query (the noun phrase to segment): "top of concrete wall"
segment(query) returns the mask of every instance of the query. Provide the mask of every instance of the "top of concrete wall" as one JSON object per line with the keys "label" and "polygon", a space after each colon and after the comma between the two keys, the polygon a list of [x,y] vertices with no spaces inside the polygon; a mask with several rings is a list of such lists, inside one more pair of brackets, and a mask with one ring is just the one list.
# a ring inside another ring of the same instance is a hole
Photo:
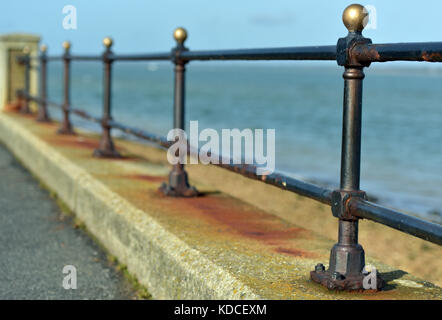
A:
{"label": "top of concrete wall", "polygon": [[11,33],[7,34],[0,34],[0,41],[9,42],[9,41],[14,42],[19,42],[23,41],[30,42],[39,42],[41,38],[40,36],[34,34],[20,33]]}

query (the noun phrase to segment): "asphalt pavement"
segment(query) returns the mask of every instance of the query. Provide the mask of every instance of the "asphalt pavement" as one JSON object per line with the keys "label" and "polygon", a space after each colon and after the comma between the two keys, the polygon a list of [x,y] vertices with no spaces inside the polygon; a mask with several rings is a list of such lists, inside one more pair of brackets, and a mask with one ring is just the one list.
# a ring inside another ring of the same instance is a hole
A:
{"label": "asphalt pavement", "polygon": [[27,170],[23,168],[4,146],[0,144],[0,299],[132,299],[136,297],[135,291],[129,282],[113,263],[109,262],[106,254],[88,235],[83,229],[74,227],[73,217],[62,213],[61,209],[50,196],[48,191],[42,188]]}

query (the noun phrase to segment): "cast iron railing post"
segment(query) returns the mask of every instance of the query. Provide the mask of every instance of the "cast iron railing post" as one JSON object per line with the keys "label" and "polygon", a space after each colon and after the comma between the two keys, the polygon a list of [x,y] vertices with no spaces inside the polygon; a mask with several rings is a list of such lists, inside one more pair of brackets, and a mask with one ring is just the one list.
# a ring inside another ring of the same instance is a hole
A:
{"label": "cast iron railing post", "polygon": [[[172,50],[173,62],[175,65],[174,104],[174,128],[185,130],[185,65],[187,61],[180,59],[180,53],[189,49],[184,46],[184,42],[187,37],[187,31],[183,28],[177,28],[174,32],[174,37],[177,43],[176,47]],[[174,165],[169,175],[169,184],[164,183],[160,188],[163,193],[169,196],[182,197],[191,197],[199,195],[195,187],[189,185],[187,173],[184,168],[184,164],[180,162]],[[188,156],[187,155],[180,155],[180,159],[184,159]]]}
{"label": "cast iron railing post", "polygon": [[21,105],[20,112],[24,114],[30,114],[31,112],[29,107],[30,97],[29,99],[30,91],[30,65],[31,61],[30,56],[30,51],[29,47],[25,46],[23,50],[24,56],[23,61],[25,70],[24,83],[24,97],[22,97],[22,101],[23,103]]}
{"label": "cast iron railing post", "polygon": [[[322,264],[318,264],[311,273],[311,278],[331,289],[344,290],[361,290],[370,288],[364,288],[363,281],[367,275],[363,273],[365,262],[365,256],[363,248],[358,242],[358,217],[353,215],[348,205],[349,200],[356,197],[366,198],[365,192],[360,190],[361,127],[362,107],[362,82],[364,78],[363,68],[370,64],[362,65],[353,59],[351,50],[355,44],[369,44],[372,40],[362,37],[362,31],[367,22],[368,12],[363,6],[354,4],[346,8],[343,14],[343,21],[349,32],[346,38],[339,39],[337,46],[337,63],[346,68],[343,75],[344,81],[343,120],[341,166],[340,189],[332,192],[332,214],[339,219],[338,241],[331,250],[329,267],[327,271]],[[372,281],[376,281],[375,286],[369,286],[379,289],[383,283],[382,279],[376,274]]]}
{"label": "cast iron railing post", "polygon": [[40,58],[40,100],[38,112],[36,120],[39,122],[51,122],[47,108],[47,101],[46,103],[47,95],[47,54],[46,56],[47,49],[47,45],[42,45],[40,48],[41,53]]}
{"label": "cast iron railing post", "polygon": [[96,157],[117,158],[121,156],[115,148],[112,140],[111,133],[111,128],[108,122],[112,120],[111,111],[111,78],[112,74],[111,72],[112,64],[111,53],[112,55],[111,47],[113,43],[112,38],[107,37],[102,41],[105,47],[105,51],[103,54],[103,103],[102,130],[102,134],[100,142],[98,149],[95,150],[93,154]]}
{"label": "cast iron railing post", "polygon": [[64,70],[63,80],[64,86],[64,101],[62,109],[63,109],[63,117],[61,125],[57,132],[57,133],[62,134],[75,134],[72,127],[69,116],[70,114],[70,64],[71,60],[70,55],[70,50],[71,44],[67,41],[63,42],[63,47],[65,51],[63,56]]}

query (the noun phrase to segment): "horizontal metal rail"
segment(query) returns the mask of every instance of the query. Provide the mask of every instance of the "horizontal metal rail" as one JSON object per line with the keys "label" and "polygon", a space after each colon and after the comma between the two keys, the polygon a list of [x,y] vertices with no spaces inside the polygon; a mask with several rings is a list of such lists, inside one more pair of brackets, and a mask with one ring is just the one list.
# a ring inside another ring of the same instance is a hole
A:
{"label": "horizontal metal rail", "polygon": [[[336,45],[318,46],[294,47],[274,48],[241,49],[225,50],[186,51],[183,51],[178,54],[178,57],[186,61],[198,60],[202,61],[207,60],[293,60],[336,60]],[[112,53],[108,55],[108,58],[114,61],[165,61],[170,60],[175,56],[170,52],[162,52],[164,53],[142,54],[116,54]],[[92,56],[68,55],[67,57],[71,60],[83,61],[90,60],[102,60],[103,56]],[[65,56],[48,56],[46,60],[63,60]]]}
{"label": "horizontal metal rail", "polygon": [[111,127],[119,130],[127,134],[132,135],[141,139],[149,141],[160,146],[164,148],[166,148],[170,147],[173,143],[169,141],[164,137],[162,136],[147,132],[143,130],[125,125],[112,120],[107,122],[107,124]]}
{"label": "horizontal metal rail", "polygon": [[63,55],[61,56],[46,56],[46,60],[49,61],[62,61],[67,58],[67,59],[71,60],[82,61],[100,61],[104,58],[103,57],[102,55],[69,55],[65,56]]}
{"label": "horizontal metal rail", "polygon": [[165,61],[169,61],[173,58],[171,52],[164,52],[164,53],[142,54],[119,54],[117,55],[112,53],[109,56],[110,59],[116,61],[161,61],[161,60]]}
{"label": "horizontal metal rail", "polygon": [[[198,61],[215,60],[235,60],[239,61],[244,60],[296,60],[336,60],[336,45],[318,46],[294,47],[242,49],[222,50],[183,51],[178,54],[179,58],[187,61],[200,60]],[[394,61],[411,61],[442,62],[442,42],[424,42],[422,43],[398,43],[376,44],[359,44],[355,45],[352,51],[353,58],[360,63],[387,62]],[[170,52],[160,52],[162,53],[142,54],[109,54],[108,58],[114,61],[166,61],[170,60],[175,56]],[[67,55],[68,59],[79,61],[99,61],[103,59],[103,55]],[[61,61],[66,58],[61,54],[60,56],[46,56],[47,61]],[[29,59],[38,59],[38,56],[33,56]]]}
{"label": "horizontal metal rail", "polygon": [[336,60],[336,45],[331,45],[329,46],[316,46],[296,47],[274,48],[246,49],[223,50],[191,51],[184,51],[179,54],[180,58],[188,61],[195,60]]}
{"label": "horizontal metal rail", "polygon": [[101,61],[103,58],[103,56],[101,55],[68,55],[69,59],[79,61]]}
{"label": "horizontal metal rail", "polygon": [[390,209],[384,207],[365,200],[357,199],[351,199],[349,205],[354,215],[374,221],[398,230],[420,238],[437,244],[442,245],[442,226],[438,224],[433,223]]}
{"label": "horizontal metal rail", "polygon": [[403,43],[381,44],[355,45],[352,52],[354,58],[359,62],[363,63],[397,61],[409,61],[442,62],[442,42],[426,42],[422,43]]}
{"label": "horizontal metal rail", "polygon": [[[70,108],[67,109],[74,114],[84,119],[97,123],[101,124],[102,123],[102,119],[98,117],[93,116],[83,110],[70,107]],[[57,108],[58,109],[63,109],[63,104],[57,103],[53,101],[42,99],[41,98],[30,95],[22,94],[30,100],[34,101],[38,103],[44,103],[48,106]]]}

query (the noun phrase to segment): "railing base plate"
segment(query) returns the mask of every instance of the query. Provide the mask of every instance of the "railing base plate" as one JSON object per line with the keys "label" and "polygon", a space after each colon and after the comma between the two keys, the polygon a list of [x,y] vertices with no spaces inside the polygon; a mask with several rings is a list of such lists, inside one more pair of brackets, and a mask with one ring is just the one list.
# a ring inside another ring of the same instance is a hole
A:
{"label": "railing base plate", "polygon": [[310,271],[310,279],[326,287],[331,290],[344,291],[379,291],[384,287],[385,283],[383,279],[377,273],[376,278],[376,284],[371,285],[364,289],[364,278],[368,276],[363,274],[355,275],[346,277],[342,275],[340,279],[335,279],[328,270],[326,271]]}
{"label": "railing base plate", "polygon": [[159,187],[159,191],[163,193],[164,195],[174,197],[196,197],[200,195],[200,194],[196,188],[192,186],[189,186],[185,188],[179,188],[176,189],[165,183],[164,183]]}
{"label": "railing base plate", "polygon": [[95,149],[93,153],[93,156],[97,158],[122,158],[121,154],[117,151],[113,149],[114,150],[107,150]]}

